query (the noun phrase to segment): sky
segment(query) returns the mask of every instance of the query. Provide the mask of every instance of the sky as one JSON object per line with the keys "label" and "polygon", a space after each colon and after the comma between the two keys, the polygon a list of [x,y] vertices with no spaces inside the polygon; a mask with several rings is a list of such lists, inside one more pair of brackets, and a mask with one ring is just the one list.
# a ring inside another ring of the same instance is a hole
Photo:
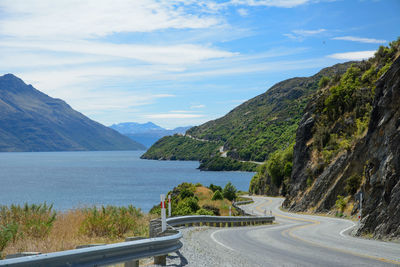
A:
{"label": "sky", "polygon": [[151,121],[165,128],[200,124],[220,117],[245,101],[263,93],[274,84],[287,78],[313,75],[322,68],[350,60],[361,60],[370,57],[380,45],[386,45],[400,36],[400,0],[227,0],[223,1],[193,0],[86,0],[0,0],[0,74],[12,73],[51,97],[63,99],[72,107],[90,118],[106,125],[124,122],[143,122]]}

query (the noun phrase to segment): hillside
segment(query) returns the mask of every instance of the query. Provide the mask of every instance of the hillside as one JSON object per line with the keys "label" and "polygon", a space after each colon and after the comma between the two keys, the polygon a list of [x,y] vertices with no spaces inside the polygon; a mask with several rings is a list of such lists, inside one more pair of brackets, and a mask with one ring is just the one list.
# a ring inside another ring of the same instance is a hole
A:
{"label": "hillside", "polygon": [[[249,169],[239,161],[251,161],[262,162],[266,160],[272,152],[286,147],[293,143],[298,123],[310,96],[317,90],[319,80],[324,76],[333,76],[343,74],[351,63],[345,63],[326,68],[311,77],[294,78],[283,81],[273,86],[264,93],[247,101],[231,111],[223,117],[192,128],[188,130],[185,137],[175,136],[165,138],[154,144],[142,157],[149,159],[181,159],[185,160],[194,159],[202,161],[201,169],[221,170],[223,165],[240,166],[239,169]],[[192,148],[194,142],[198,146],[207,144],[208,150],[200,154]],[[221,158],[218,151],[222,152],[228,158]]]}
{"label": "hillside", "polygon": [[126,122],[124,123],[114,124],[109,127],[113,129],[137,142],[142,144],[148,147],[152,146],[155,142],[165,136],[177,134],[184,134],[191,126],[185,127],[178,127],[174,129],[166,129],[159,126],[151,122],[143,123],[144,124],[132,122]]}
{"label": "hillside", "polygon": [[297,132],[293,156],[293,171],[290,179],[287,197],[284,206],[295,211],[310,211],[325,212],[336,209],[340,213],[347,211],[348,216],[358,213],[358,196],[361,191],[364,196],[362,218],[357,234],[372,235],[379,238],[400,238],[400,219],[398,207],[400,203],[400,158],[399,112],[400,108],[400,40],[391,43],[389,47],[380,47],[373,58],[355,65],[346,72],[337,83],[333,82],[320,90],[308,107]]}
{"label": "hillside", "polygon": [[117,132],[94,121],[74,110],[62,100],[52,98],[34,88],[30,85],[26,85],[22,80],[11,74],[7,74],[0,77],[0,151],[65,151],[88,150],[144,150],[144,146],[133,141],[127,137],[122,135]]}

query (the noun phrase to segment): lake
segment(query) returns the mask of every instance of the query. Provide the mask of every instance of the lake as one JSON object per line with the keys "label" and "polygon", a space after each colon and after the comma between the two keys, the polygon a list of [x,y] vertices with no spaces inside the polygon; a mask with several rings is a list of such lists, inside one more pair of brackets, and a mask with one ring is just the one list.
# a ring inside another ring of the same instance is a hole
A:
{"label": "lake", "polygon": [[199,163],[194,161],[165,161],[143,160],[139,157],[145,151],[102,151],[88,152],[22,152],[0,153],[0,205],[31,203],[41,203],[45,201],[49,204],[53,203],[56,210],[63,211],[73,208],[97,205],[112,205],[125,206],[131,204],[147,212],[154,205],[160,203],[160,194],[165,194],[179,184],[183,182],[200,183],[207,186],[211,183],[223,186],[230,180],[239,190],[248,190],[250,180],[254,173],[242,172],[211,172],[198,170]]}

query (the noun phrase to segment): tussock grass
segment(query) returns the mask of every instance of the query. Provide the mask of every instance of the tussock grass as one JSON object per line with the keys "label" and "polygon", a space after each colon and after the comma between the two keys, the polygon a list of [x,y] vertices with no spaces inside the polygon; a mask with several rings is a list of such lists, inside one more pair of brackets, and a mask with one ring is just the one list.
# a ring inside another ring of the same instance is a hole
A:
{"label": "tussock grass", "polygon": [[[125,207],[119,207],[111,206],[96,208],[84,208],[74,209],[60,213],[55,213],[50,206],[42,204],[40,205],[26,205],[22,207],[13,205],[9,207],[4,206],[0,207],[0,251],[3,257],[8,254],[12,254],[26,251],[46,253],[71,249],[75,249],[79,245],[112,243],[124,241],[125,237],[138,236],[148,236],[148,225],[150,220],[154,218],[154,215],[143,214],[140,210],[131,206]],[[17,231],[11,235],[6,231],[10,226],[17,225]],[[5,241],[8,239],[3,248],[1,246],[1,240]]]}
{"label": "tussock grass", "polygon": [[[218,208],[221,216],[228,216],[229,214],[229,206],[233,205],[232,204],[231,201],[227,200],[228,199],[218,200],[212,200],[213,195],[213,191],[206,187],[202,186],[203,187],[196,187],[195,196],[197,196],[199,200],[199,206],[201,207],[206,206],[210,206]],[[232,214],[235,214],[235,210],[232,206]]]}

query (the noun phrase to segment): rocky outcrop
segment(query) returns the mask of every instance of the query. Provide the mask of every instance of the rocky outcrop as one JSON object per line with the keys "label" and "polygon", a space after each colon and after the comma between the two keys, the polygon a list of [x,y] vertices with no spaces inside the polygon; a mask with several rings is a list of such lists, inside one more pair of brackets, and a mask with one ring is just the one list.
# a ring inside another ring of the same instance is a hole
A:
{"label": "rocky outcrop", "polygon": [[[362,220],[356,232],[357,235],[370,234],[377,238],[400,239],[400,115],[400,58],[397,58],[387,72],[378,80],[375,90],[375,96],[367,134],[349,149],[341,151],[328,164],[319,169],[318,162],[310,160],[312,156],[313,126],[315,115],[313,111],[315,104],[309,104],[297,130],[296,143],[294,150],[293,168],[287,197],[283,205],[293,211],[303,211],[326,212],[333,209],[338,195],[348,195],[345,189],[347,180],[353,175],[358,175],[362,178],[360,191],[364,194],[363,203]],[[353,213],[357,212],[358,205],[354,206]],[[354,195],[349,196],[354,200]],[[310,177],[314,177],[311,182]]]}
{"label": "rocky outcrop", "polygon": [[364,206],[361,223],[359,228],[356,234],[372,233],[379,238],[400,238],[400,58],[398,58],[384,76],[379,81],[376,88],[376,93],[368,131],[365,142],[366,152],[363,156],[365,156],[365,169],[364,174],[366,179],[363,191],[365,196],[363,201]]}

